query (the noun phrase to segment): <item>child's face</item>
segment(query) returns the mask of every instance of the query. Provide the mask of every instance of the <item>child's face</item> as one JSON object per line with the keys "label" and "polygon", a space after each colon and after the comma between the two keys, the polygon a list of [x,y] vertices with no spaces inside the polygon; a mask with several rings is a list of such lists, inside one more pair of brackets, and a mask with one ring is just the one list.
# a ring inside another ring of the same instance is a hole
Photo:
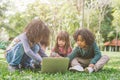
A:
{"label": "child's face", "polygon": [[65,45],[65,40],[62,40],[58,39],[58,46],[60,47],[64,47]]}
{"label": "child's face", "polygon": [[86,46],[85,40],[82,39],[81,35],[78,35],[77,41],[77,45],[82,48],[85,48]]}

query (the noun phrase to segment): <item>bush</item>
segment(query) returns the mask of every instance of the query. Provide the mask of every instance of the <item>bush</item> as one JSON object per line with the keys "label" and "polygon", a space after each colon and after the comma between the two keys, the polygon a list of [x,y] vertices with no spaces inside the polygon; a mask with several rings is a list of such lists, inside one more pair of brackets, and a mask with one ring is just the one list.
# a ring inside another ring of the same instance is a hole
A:
{"label": "bush", "polygon": [[0,49],[1,49],[5,50],[8,45],[10,42],[0,41]]}

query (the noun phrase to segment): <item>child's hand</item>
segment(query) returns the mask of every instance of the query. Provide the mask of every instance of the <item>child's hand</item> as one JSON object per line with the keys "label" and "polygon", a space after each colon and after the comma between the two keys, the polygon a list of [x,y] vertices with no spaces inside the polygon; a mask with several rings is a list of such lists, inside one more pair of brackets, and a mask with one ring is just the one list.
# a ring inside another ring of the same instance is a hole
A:
{"label": "child's hand", "polygon": [[56,54],[56,57],[62,57],[58,54]]}
{"label": "child's hand", "polygon": [[57,53],[53,52],[51,55],[51,57],[62,57]]}
{"label": "child's hand", "polygon": [[50,54],[50,57],[55,57],[57,53],[53,52]]}
{"label": "child's hand", "polygon": [[89,64],[89,67],[94,67],[96,65],[92,64]]}

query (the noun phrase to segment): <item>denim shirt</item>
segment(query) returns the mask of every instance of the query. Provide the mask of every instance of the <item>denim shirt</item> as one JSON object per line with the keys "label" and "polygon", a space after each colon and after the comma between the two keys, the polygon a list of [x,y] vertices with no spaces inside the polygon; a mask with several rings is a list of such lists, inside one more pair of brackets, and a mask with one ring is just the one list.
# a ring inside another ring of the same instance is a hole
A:
{"label": "denim shirt", "polygon": [[[8,51],[14,48],[16,44],[17,45],[19,43],[21,43],[24,50],[24,53],[28,56],[34,60],[38,61],[36,62],[41,62],[42,59],[41,56],[36,55],[37,52],[38,54],[38,50],[40,54],[46,57],[47,56],[41,48],[40,46],[35,47],[37,48],[37,51],[35,52],[32,50],[30,46],[27,38],[26,33],[23,33],[21,34],[15,38],[7,49],[6,51]],[[37,43],[36,45],[38,45]]]}

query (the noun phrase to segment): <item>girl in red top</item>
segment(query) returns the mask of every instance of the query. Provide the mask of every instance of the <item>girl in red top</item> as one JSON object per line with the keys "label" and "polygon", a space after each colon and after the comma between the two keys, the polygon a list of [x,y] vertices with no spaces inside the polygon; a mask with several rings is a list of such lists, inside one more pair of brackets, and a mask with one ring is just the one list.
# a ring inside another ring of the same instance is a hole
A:
{"label": "girl in red top", "polygon": [[65,31],[60,31],[57,36],[55,46],[52,50],[50,56],[53,57],[65,57],[69,55],[71,53],[72,49],[70,45],[69,34]]}

